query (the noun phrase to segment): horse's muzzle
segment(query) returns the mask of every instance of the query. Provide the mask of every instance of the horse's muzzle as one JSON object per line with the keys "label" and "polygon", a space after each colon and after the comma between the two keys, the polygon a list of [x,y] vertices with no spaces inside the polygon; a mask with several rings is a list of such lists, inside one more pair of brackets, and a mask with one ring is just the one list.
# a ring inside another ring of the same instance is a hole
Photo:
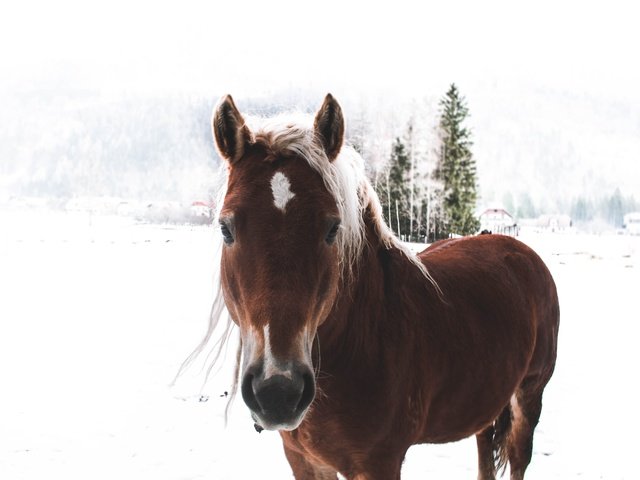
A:
{"label": "horse's muzzle", "polygon": [[298,427],[315,395],[315,383],[313,373],[305,366],[297,366],[288,371],[265,378],[261,368],[250,367],[244,375],[241,388],[243,399],[252,412],[257,424],[261,427],[268,430],[292,430]]}

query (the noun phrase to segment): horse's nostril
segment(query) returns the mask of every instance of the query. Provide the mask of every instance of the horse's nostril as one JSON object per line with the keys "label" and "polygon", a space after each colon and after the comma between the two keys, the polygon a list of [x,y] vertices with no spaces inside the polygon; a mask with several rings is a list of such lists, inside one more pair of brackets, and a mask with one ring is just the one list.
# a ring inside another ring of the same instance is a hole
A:
{"label": "horse's nostril", "polygon": [[254,375],[250,374],[244,375],[243,381],[241,387],[241,391],[243,399],[248,407],[253,411],[260,412],[260,407],[257,401],[254,391],[253,382],[254,384]]}

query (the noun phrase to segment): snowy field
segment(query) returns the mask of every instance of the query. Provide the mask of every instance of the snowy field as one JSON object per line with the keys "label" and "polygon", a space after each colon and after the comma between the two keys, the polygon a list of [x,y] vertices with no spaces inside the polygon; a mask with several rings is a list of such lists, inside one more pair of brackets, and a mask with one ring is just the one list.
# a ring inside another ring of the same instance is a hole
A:
{"label": "snowy field", "polygon": [[[200,391],[202,375],[194,368],[173,388],[168,387],[178,367],[204,333],[211,300],[215,230],[211,228],[138,225],[127,219],[76,214],[0,211],[0,479],[78,479],[279,479],[292,478],[276,433],[256,433],[241,398],[234,402],[227,427],[224,422],[225,391],[230,389],[231,361]],[[638,479],[635,452],[640,444],[640,399],[637,370],[640,365],[640,237],[533,234],[521,237],[542,255],[555,277],[562,307],[558,368],[546,392],[528,479]],[[412,447],[403,468],[403,479],[471,479],[476,477],[475,439],[447,445]]]}

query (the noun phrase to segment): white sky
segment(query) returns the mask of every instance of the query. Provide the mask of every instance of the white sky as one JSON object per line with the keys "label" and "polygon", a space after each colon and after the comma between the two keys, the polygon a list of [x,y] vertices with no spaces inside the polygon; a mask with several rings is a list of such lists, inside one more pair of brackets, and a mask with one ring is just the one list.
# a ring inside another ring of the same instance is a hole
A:
{"label": "white sky", "polygon": [[117,0],[106,2],[63,0],[13,1],[2,9],[0,20],[0,86],[63,85],[104,90],[201,92],[210,93],[258,94],[285,87],[317,88],[335,91],[393,90],[402,93],[441,93],[451,81],[470,87],[479,82],[496,81],[556,87],[572,91],[597,93],[615,91],[615,97],[640,98],[636,88],[640,84],[638,11],[631,1],[473,1],[465,2],[445,0],[438,2],[324,0],[320,1],[179,1],[172,2]]}

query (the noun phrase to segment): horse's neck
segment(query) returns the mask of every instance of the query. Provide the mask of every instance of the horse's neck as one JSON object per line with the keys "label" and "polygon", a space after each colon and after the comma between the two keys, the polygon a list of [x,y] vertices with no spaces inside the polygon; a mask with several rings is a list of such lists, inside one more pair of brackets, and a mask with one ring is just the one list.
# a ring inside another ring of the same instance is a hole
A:
{"label": "horse's neck", "polygon": [[411,262],[402,251],[394,246],[389,247],[380,237],[375,221],[371,215],[367,215],[365,219],[366,239],[362,254],[355,269],[353,279],[345,278],[333,313],[322,327],[320,340],[328,348],[336,350],[344,349],[344,355],[355,358],[374,358],[381,354],[387,343],[385,337],[405,330],[403,323],[410,321],[411,313],[408,309],[424,301],[428,297],[425,293],[427,281],[416,265]]}

